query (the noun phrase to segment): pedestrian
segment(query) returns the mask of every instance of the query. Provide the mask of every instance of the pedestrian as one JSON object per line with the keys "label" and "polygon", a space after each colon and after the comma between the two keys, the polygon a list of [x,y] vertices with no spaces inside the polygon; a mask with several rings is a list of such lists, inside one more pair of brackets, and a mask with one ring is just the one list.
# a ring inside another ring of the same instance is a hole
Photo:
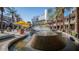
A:
{"label": "pedestrian", "polygon": [[20,31],[20,34],[24,34],[24,30],[23,27]]}

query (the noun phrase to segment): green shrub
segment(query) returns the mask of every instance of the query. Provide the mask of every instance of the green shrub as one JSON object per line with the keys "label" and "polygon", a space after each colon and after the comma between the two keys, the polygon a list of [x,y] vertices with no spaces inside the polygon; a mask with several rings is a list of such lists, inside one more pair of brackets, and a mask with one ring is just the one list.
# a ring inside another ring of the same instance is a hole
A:
{"label": "green shrub", "polygon": [[76,36],[77,33],[74,31],[72,31],[71,34],[72,36]]}

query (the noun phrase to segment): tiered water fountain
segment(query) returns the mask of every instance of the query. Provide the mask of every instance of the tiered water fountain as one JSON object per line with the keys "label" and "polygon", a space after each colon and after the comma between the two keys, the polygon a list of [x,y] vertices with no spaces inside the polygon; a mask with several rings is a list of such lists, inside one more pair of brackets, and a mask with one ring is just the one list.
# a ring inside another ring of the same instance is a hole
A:
{"label": "tiered water fountain", "polygon": [[50,51],[53,50],[51,51],[56,50],[62,50],[66,45],[66,39],[62,37],[61,33],[57,33],[50,31],[40,31],[42,32],[38,32],[34,34],[30,42],[29,42],[31,47],[38,50]]}
{"label": "tiered water fountain", "polygon": [[[29,36],[23,39],[21,39],[21,41],[17,41],[17,42],[15,42],[9,46],[9,50],[16,50],[19,51],[19,49],[23,51],[75,51],[76,50],[76,45],[74,44],[75,41],[74,42],[70,40],[70,36],[68,37],[63,32],[58,32],[58,31],[51,31],[50,29],[46,28],[43,27],[43,28],[41,27],[40,28],[38,27],[34,29],[35,30],[34,33],[32,35],[28,35]],[[20,47],[20,45],[24,46],[22,48],[17,48],[18,45],[18,42],[22,42],[22,44],[19,44],[19,47]],[[25,43],[23,44],[23,43]]]}

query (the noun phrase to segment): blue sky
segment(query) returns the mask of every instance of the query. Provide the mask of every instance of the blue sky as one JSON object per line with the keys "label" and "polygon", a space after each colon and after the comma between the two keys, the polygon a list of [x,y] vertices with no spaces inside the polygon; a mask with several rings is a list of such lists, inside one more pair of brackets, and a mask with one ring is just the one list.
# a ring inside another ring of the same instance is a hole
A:
{"label": "blue sky", "polygon": [[20,14],[20,16],[21,16],[23,20],[27,21],[31,21],[31,20],[34,16],[38,16],[44,13],[44,10],[48,8],[44,7],[16,7],[18,8],[14,8],[16,9],[18,14]]}
{"label": "blue sky", "polygon": [[[51,7],[18,7],[14,8],[16,9],[18,14],[20,14],[21,18],[25,21],[31,21],[31,20],[34,16],[38,16],[44,13],[44,10],[49,8]],[[64,15],[67,16],[68,14],[66,11]]]}

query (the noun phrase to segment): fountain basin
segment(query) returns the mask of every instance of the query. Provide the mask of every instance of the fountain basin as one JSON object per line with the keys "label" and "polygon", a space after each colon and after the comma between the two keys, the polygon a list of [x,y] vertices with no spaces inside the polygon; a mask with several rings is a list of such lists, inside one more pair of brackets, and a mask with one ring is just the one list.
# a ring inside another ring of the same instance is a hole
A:
{"label": "fountain basin", "polygon": [[44,31],[45,32],[41,31],[43,32],[38,32],[34,34],[30,42],[29,42],[31,47],[38,50],[48,51],[52,51],[61,50],[66,46],[66,39],[64,38],[59,34],[49,31],[50,32]]}

